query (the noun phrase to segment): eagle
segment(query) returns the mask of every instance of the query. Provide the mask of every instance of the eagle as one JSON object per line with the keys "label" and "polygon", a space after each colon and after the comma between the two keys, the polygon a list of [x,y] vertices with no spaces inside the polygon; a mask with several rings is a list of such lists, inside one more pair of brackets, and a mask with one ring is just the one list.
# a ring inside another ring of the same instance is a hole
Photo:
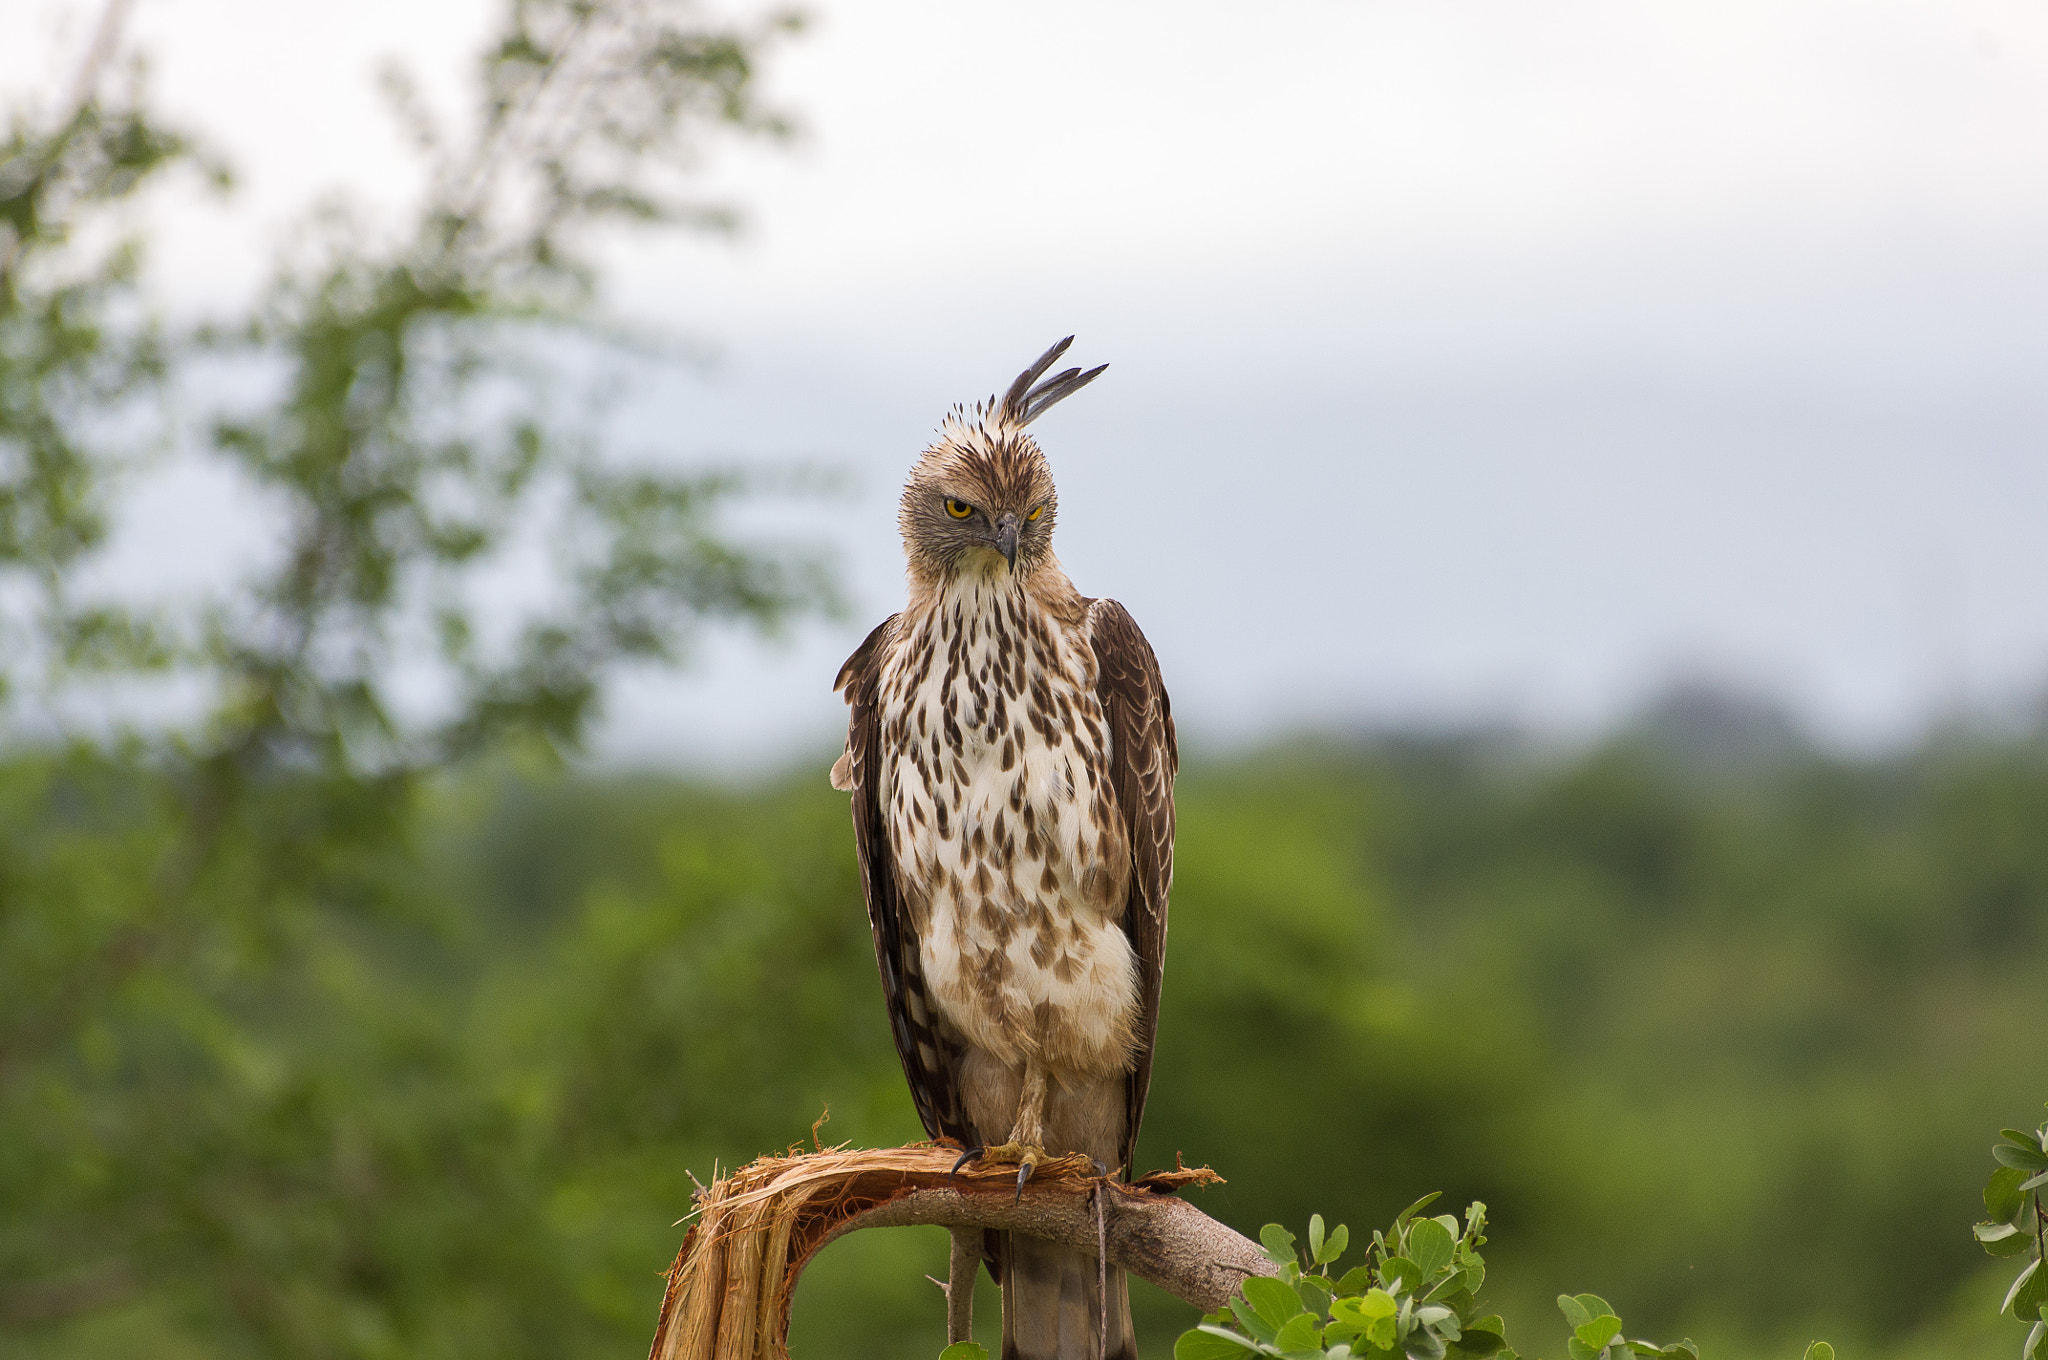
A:
{"label": "eagle", "polygon": [[[1107,365],[1040,378],[1073,342],[1068,336],[1021,373],[1002,398],[954,409],[912,469],[898,507],[909,580],[907,606],[874,629],[837,674],[851,710],[846,747],[830,772],[833,787],[850,793],[861,875],[893,1039],[927,1134],[957,1141],[971,1158],[1017,1167],[1019,1194],[1040,1159],[1080,1152],[1128,1177],[1150,1079],[1160,997],[1173,858],[1177,746],[1170,704],[1152,648],[1121,603],[1081,596],[1052,552],[1058,505],[1049,463],[1026,429],[1050,407],[1096,379]],[[1075,1360],[1085,1356],[1136,1357],[1124,1275],[1111,1269],[1105,1297],[1094,1257],[1026,1236],[989,1233],[982,1251],[1003,1292],[1003,1360]]]}

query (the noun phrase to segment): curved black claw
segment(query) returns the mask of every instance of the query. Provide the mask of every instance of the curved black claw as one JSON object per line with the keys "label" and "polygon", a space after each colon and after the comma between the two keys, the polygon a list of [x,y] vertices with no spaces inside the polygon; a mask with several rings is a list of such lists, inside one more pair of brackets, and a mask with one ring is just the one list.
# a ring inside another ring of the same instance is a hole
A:
{"label": "curved black claw", "polygon": [[985,1150],[980,1146],[976,1146],[965,1149],[948,1174],[950,1179],[954,1178],[959,1170],[970,1162],[979,1159]]}
{"label": "curved black claw", "polygon": [[1031,1177],[1036,1165],[1029,1159],[1020,1162],[1018,1174],[1015,1201],[1020,1203],[1023,1189]]}

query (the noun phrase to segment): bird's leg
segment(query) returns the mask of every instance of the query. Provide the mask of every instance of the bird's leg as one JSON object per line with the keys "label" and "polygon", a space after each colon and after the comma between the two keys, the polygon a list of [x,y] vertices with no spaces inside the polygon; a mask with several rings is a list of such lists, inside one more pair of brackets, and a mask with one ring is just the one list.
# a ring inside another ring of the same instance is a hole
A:
{"label": "bird's leg", "polygon": [[1044,1111],[1048,1088],[1047,1070],[1036,1061],[1027,1058],[1016,1120],[1007,1143],[982,1149],[980,1160],[1002,1163],[1016,1163],[1019,1167],[1017,1182],[1018,1198],[1040,1161],[1049,1159],[1050,1155],[1044,1148]]}

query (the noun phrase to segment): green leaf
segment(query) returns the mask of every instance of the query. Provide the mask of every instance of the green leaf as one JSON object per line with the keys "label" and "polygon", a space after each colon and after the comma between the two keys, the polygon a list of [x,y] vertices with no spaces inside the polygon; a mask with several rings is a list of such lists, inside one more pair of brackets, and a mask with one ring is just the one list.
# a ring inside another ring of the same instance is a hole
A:
{"label": "green leaf", "polygon": [[1456,1316],[1454,1310],[1442,1305],[1425,1305],[1414,1310],[1415,1320],[1422,1325],[1441,1330],[1449,1323],[1449,1330],[1444,1333],[1448,1336],[1456,1336]]}
{"label": "green leaf", "polygon": [[1409,1360],[1443,1360],[1448,1350],[1445,1341],[1431,1330],[1421,1327],[1412,1328],[1403,1341],[1404,1353]]}
{"label": "green leaf", "polygon": [[2005,1128],[2000,1131],[2004,1138],[2019,1146],[2036,1150],[2043,1150],[2042,1138],[2039,1133],[2010,1128]]}
{"label": "green leaf", "polygon": [[[2033,1283],[2042,1278],[2040,1272],[2041,1260],[2037,1258],[2026,1267],[2015,1280],[2001,1306],[2000,1313],[2011,1310],[2019,1320],[2026,1320],[2035,1315],[2020,1311],[2029,1300],[2028,1296],[2034,1294]],[[2033,1297],[2032,1302],[2038,1312],[2039,1299]]]}
{"label": "green leaf", "polygon": [[2048,1169],[2048,1153],[2043,1153],[2038,1146],[2021,1147],[2010,1144],[2000,1144],[1993,1148],[1993,1156],[2003,1165],[2024,1170],[2031,1173]]}
{"label": "green leaf", "polygon": [[1621,1319],[1610,1313],[1604,1313],[1575,1328],[1574,1335],[1593,1351],[1603,1350],[1620,1332],[1622,1327]]}
{"label": "green leaf", "polygon": [[1252,1277],[1246,1279],[1240,1287],[1244,1296],[1266,1323],[1277,1331],[1298,1315],[1304,1312],[1300,1299],[1293,1287],[1282,1281],[1268,1277]]}
{"label": "green leaf", "polygon": [[1454,1355],[1482,1357],[1491,1355],[1505,1346],[1504,1325],[1498,1315],[1490,1315],[1463,1328],[1459,1339],[1452,1348]]}
{"label": "green leaf", "polygon": [[940,1353],[939,1360],[988,1360],[988,1353],[984,1347],[974,1341],[963,1341],[946,1346]]}
{"label": "green leaf", "polygon": [[1816,1341],[1811,1343],[1804,1354],[1803,1360],[1835,1360],[1835,1351],[1831,1344],[1824,1341]]}
{"label": "green leaf", "polygon": [[1369,1343],[1385,1351],[1391,1351],[1395,1347],[1400,1321],[1400,1305],[1383,1289],[1373,1289],[1360,1299],[1347,1301],[1356,1311],[1357,1318],[1364,1324],[1366,1338]]}
{"label": "green leaf", "polygon": [[1557,1304],[1570,1326],[1576,1328],[1592,1321],[1594,1314],[1589,1310],[1575,1297],[1561,1294],[1557,1299]]}
{"label": "green leaf", "polygon": [[1455,1235],[1436,1219],[1424,1219],[1413,1222],[1408,1237],[1408,1254],[1420,1271],[1425,1281],[1432,1278],[1451,1263],[1455,1245]]}
{"label": "green leaf", "polygon": [[1319,1265],[1334,1263],[1343,1255],[1348,1246],[1349,1236],[1347,1225],[1339,1224],[1330,1233],[1322,1247],[1316,1250],[1313,1261]]}
{"label": "green leaf", "polygon": [[1332,1296],[1321,1276],[1306,1276],[1293,1283],[1305,1309],[1319,1314],[1327,1312],[1332,1302]]}
{"label": "green leaf", "polygon": [[1407,1257],[1395,1255],[1383,1259],[1380,1266],[1381,1278],[1389,1290],[1395,1292],[1413,1293],[1420,1288],[1425,1278],[1417,1263]]}
{"label": "green leaf", "polygon": [[1990,1255],[2000,1257],[2016,1255],[2029,1249],[2033,1242],[2032,1236],[2010,1223],[1981,1223],[1973,1226],[1974,1234]]}
{"label": "green leaf", "polygon": [[1987,1181],[1983,1194],[1984,1203],[1992,1219],[2001,1222],[2009,1222],[2016,1218],[2025,1205],[2025,1198],[2020,1186],[2027,1180],[2027,1172],[2018,1168],[2000,1166]]}
{"label": "green leaf", "polygon": [[1332,1303],[1332,1312],[1334,1317],[1363,1326],[1377,1319],[1395,1317],[1399,1307],[1385,1290],[1374,1289],[1361,1296],[1340,1298]]}
{"label": "green leaf", "polygon": [[2022,1360],[2048,1360],[2048,1321],[2037,1321],[2029,1333],[2023,1345],[2021,1354]]}
{"label": "green leaf", "polygon": [[1337,1290],[1338,1295],[1354,1295],[1362,1293],[1372,1286],[1373,1274],[1370,1265],[1361,1265],[1350,1270],[1338,1281]]}
{"label": "green leaf", "polygon": [[1295,1249],[1296,1236],[1278,1224],[1267,1224],[1260,1230],[1260,1240],[1266,1255],[1278,1265],[1298,1264],[1298,1254]]}
{"label": "green leaf", "polygon": [[1467,1310],[1471,1302],[1471,1295],[1464,1287],[1466,1277],[1463,1271],[1453,1271],[1443,1277],[1421,1297],[1428,1302],[1450,1306],[1456,1311],[1462,1312]]}
{"label": "green leaf", "polygon": [[2031,1177],[2019,1187],[2022,1192],[2032,1191],[2048,1184],[2048,1171]]}
{"label": "green leaf", "polygon": [[1312,1314],[1302,1313],[1289,1320],[1280,1330],[1273,1344],[1276,1348],[1286,1352],[1320,1349],[1320,1331],[1317,1320]]}
{"label": "green leaf", "polygon": [[1229,1305],[1238,1324],[1247,1334],[1261,1342],[1270,1343],[1277,1334],[1277,1328],[1267,1322],[1249,1302],[1239,1298],[1232,1298]]}
{"label": "green leaf", "polygon": [[1228,1331],[1205,1324],[1182,1334],[1176,1341],[1174,1348],[1174,1360],[1242,1360],[1248,1351],[1256,1351],[1253,1343]]}
{"label": "green leaf", "polygon": [[1618,1312],[1608,1302],[1599,1296],[1588,1293],[1582,1293],[1574,1296],[1576,1302],[1586,1310],[1589,1318]]}
{"label": "green leaf", "polygon": [[1325,1347],[1331,1347],[1353,1340],[1365,1333],[1366,1325],[1362,1322],[1354,1319],[1336,1318],[1325,1325],[1323,1330]]}
{"label": "green leaf", "polygon": [[2043,1306],[2048,1303],[2048,1273],[2038,1269],[2041,1263],[2038,1258],[2034,1261],[2032,1278],[2020,1286],[2008,1296],[2011,1309],[2015,1318],[2021,1321],[2043,1320]]}
{"label": "green leaf", "polygon": [[1396,1228],[1406,1225],[1419,1211],[1441,1197],[1442,1191],[1435,1191],[1423,1196],[1398,1215],[1395,1221]]}
{"label": "green leaf", "polygon": [[1571,1360],[1598,1360],[1600,1353],[1589,1347],[1575,1337],[1567,1340],[1567,1354]]}
{"label": "green leaf", "polygon": [[1311,1259],[1319,1258],[1325,1238],[1325,1225],[1321,1214],[1312,1214],[1309,1225],[1308,1240]]}

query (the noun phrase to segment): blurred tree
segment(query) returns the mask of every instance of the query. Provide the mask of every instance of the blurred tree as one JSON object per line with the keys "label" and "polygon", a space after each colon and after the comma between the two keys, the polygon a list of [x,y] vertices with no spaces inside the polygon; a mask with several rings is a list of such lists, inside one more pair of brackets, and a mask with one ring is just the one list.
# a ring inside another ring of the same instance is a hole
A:
{"label": "blurred tree", "polygon": [[[63,101],[14,113],[0,147],[0,704],[46,754],[10,763],[0,793],[0,1090],[0,1338],[141,1298],[234,1350],[299,1355],[474,1351],[487,1331],[501,1354],[561,1354],[579,1310],[539,1288],[525,1317],[479,1315],[475,1285],[542,1247],[504,1093],[474,1079],[438,1014],[409,1014],[380,977],[405,971],[392,941],[453,928],[404,883],[403,856],[429,776],[510,749],[573,750],[587,733],[606,679],[623,663],[675,663],[707,620],[767,626],[830,603],[822,563],[786,545],[739,543],[721,512],[756,483],[732,472],[680,475],[620,458],[566,372],[606,373],[647,346],[603,319],[593,247],[613,225],[716,230],[732,215],[688,194],[691,163],[714,133],[782,130],[751,96],[755,58],[793,19],[740,27],[699,16],[685,0],[511,0],[479,66],[476,109],[453,131],[438,125],[396,70],[385,84],[427,164],[426,188],[411,214],[386,220],[340,203],[318,213],[249,316],[182,333],[149,320],[139,237],[120,233],[119,206],[181,166],[227,176],[148,111],[140,64],[123,54],[123,0],[112,0]],[[225,464],[258,494],[280,533],[251,576],[181,602],[93,571],[138,465],[167,449]],[[548,590],[519,606],[489,586],[521,552],[551,554]],[[397,1207],[447,1209],[449,1179],[470,1184],[460,1234],[422,1232]],[[175,420],[175,408],[209,392],[237,393],[197,432]]]}

